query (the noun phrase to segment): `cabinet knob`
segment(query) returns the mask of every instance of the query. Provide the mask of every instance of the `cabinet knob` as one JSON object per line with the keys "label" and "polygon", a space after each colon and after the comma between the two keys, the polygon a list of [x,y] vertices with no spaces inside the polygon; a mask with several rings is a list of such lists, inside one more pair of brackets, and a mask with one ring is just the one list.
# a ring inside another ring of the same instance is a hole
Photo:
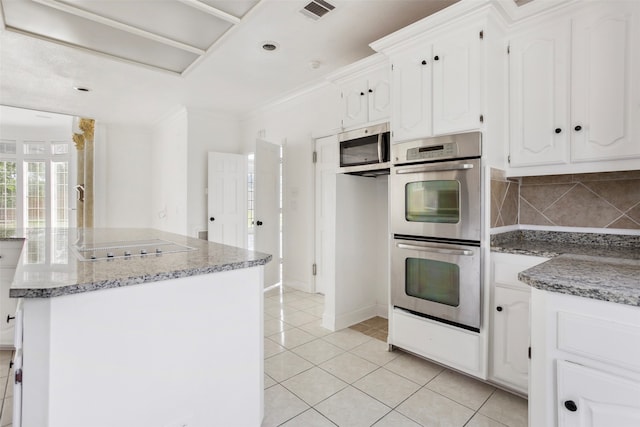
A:
{"label": "cabinet knob", "polygon": [[560,128],[556,128],[555,131],[556,134],[558,134],[562,132],[562,129]]}
{"label": "cabinet knob", "polygon": [[368,89],[369,94],[370,93],[373,93],[373,90],[372,89]]}
{"label": "cabinet knob", "polygon": [[214,217],[210,217],[209,220],[211,222],[215,221],[215,218]]}
{"label": "cabinet knob", "polygon": [[503,309],[501,306],[497,306],[496,309],[499,313],[500,312],[504,310]]}
{"label": "cabinet knob", "polygon": [[361,92],[360,95],[363,96],[366,94],[363,92]]}
{"label": "cabinet knob", "polygon": [[577,411],[577,406],[575,402],[571,400],[567,400],[569,401],[565,401],[564,404],[565,408],[570,411],[573,412]]}
{"label": "cabinet knob", "polygon": [[440,59],[438,55],[436,55],[435,57],[434,55],[434,60],[437,61]]}
{"label": "cabinet knob", "polygon": [[579,125],[575,126],[575,131],[581,131],[582,129],[583,128]]}
{"label": "cabinet knob", "polygon": [[263,225],[263,222],[258,220],[256,223],[257,226],[259,226]]}
{"label": "cabinet knob", "polygon": [[422,60],[421,64],[424,65],[428,64],[427,63],[427,61],[426,60]]}

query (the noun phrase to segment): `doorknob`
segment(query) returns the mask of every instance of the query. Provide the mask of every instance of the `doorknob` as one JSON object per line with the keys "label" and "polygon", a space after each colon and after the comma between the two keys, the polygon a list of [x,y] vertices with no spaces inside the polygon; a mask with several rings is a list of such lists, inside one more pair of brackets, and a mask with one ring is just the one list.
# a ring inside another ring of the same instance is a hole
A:
{"label": "doorknob", "polygon": [[257,226],[259,226],[263,225],[263,222],[258,220],[256,223]]}
{"label": "doorknob", "polygon": [[214,217],[210,217],[209,219],[211,223],[212,222],[216,220],[215,219]]}

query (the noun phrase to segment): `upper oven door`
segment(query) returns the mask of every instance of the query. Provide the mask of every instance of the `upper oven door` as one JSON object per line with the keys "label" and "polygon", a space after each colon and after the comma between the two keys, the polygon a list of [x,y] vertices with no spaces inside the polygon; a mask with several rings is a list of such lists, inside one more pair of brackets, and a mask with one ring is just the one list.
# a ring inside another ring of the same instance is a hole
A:
{"label": "upper oven door", "polygon": [[468,159],[435,163],[401,166],[392,169],[391,197],[392,233],[402,235],[479,241],[481,233],[481,174],[480,159]]}

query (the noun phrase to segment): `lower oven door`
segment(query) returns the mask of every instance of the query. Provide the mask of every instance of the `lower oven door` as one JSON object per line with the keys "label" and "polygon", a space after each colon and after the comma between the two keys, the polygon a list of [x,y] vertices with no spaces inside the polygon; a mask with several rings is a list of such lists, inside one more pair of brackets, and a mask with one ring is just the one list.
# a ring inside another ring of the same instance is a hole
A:
{"label": "lower oven door", "polygon": [[417,240],[393,239],[392,260],[391,301],[393,306],[405,309],[421,315],[471,330],[479,331],[480,325],[481,293],[481,251],[479,247],[473,246]]}

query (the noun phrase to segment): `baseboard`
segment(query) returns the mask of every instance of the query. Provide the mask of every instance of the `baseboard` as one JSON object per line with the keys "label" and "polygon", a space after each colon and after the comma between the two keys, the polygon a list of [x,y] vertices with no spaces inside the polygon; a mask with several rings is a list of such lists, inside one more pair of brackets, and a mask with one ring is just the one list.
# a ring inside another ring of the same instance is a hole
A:
{"label": "baseboard", "polygon": [[312,292],[311,285],[310,283],[295,280],[287,279],[283,279],[282,283],[285,287],[293,289],[304,292],[310,293]]}
{"label": "baseboard", "polygon": [[371,305],[371,306],[347,313],[338,315],[335,316],[335,330],[341,330],[376,316],[377,314],[377,305]]}

